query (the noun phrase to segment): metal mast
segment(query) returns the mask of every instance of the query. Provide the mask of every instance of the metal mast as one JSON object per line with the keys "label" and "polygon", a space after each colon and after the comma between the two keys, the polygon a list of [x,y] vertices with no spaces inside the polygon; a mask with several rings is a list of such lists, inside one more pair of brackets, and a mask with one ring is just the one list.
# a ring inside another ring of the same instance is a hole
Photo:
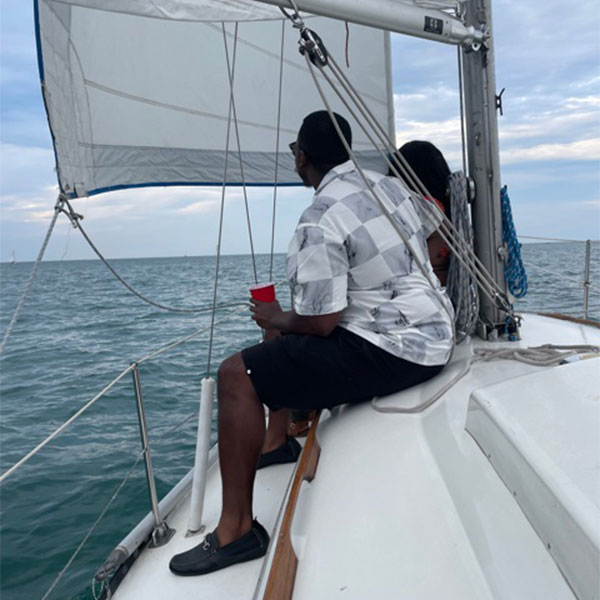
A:
{"label": "metal mast", "polygon": [[[466,22],[477,29],[485,28],[488,35],[479,52],[462,48],[466,130],[467,138],[469,175],[475,183],[476,193],[472,212],[475,234],[475,250],[478,257],[506,295],[507,289],[504,271],[505,252],[503,247],[500,190],[501,190],[494,52],[492,33],[492,21],[491,0],[466,0]],[[480,294],[480,316],[479,335],[485,339],[505,325],[506,313],[495,306],[491,300]]]}

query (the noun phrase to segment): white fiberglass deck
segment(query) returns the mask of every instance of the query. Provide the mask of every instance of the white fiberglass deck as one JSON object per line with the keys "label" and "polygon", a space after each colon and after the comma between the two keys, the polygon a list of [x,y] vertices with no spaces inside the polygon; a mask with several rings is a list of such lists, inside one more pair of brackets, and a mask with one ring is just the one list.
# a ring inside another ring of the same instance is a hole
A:
{"label": "white fiberglass deck", "polygon": [[[364,599],[505,599],[552,600],[574,599],[573,593],[551,555],[512,494],[465,427],[469,399],[474,391],[519,377],[525,395],[527,376],[533,373],[560,373],[564,367],[541,368],[511,361],[476,363],[469,374],[424,413],[413,415],[376,413],[368,403],[324,414],[317,434],[322,452],[314,481],[302,489],[292,528],[292,540],[299,562],[293,596],[295,600]],[[187,517],[186,501],[168,522],[177,529],[177,535],[166,547],[143,552],[115,594],[117,600],[142,598],[252,599],[263,563],[259,560],[202,577],[178,578],[168,572],[169,557],[200,542],[200,538],[183,538]],[[523,341],[511,343],[525,347],[546,344],[600,344],[600,330],[534,315],[526,315],[522,330]],[[279,466],[260,471],[255,494],[255,515],[270,529],[274,526],[292,469]],[[452,363],[440,376],[422,386],[382,399],[382,405],[415,405],[438,389],[455,374],[470,351],[465,345],[458,348]],[[220,487],[217,468],[212,468],[206,502],[208,529],[214,528],[220,510]],[[263,597],[260,585],[256,598]],[[477,340],[476,345],[491,345]]]}
{"label": "white fiberglass deck", "polygon": [[575,362],[544,372],[533,373],[475,391],[472,396],[467,417],[467,429],[474,437],[512,493],[580,598],[598,598],[600,580],[600,358]]}

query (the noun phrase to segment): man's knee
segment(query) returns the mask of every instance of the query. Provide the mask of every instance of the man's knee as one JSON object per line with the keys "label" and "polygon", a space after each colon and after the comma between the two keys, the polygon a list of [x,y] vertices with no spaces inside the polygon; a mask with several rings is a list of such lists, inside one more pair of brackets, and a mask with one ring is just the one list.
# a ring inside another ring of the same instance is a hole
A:
{"label": "man's knee", "polygon": [[227,386],[233,384],[245,375],[246,372],[244,364],[240,353],[236,353],[226,359],[220,364],[217,375],[218,386],[222,388]]}

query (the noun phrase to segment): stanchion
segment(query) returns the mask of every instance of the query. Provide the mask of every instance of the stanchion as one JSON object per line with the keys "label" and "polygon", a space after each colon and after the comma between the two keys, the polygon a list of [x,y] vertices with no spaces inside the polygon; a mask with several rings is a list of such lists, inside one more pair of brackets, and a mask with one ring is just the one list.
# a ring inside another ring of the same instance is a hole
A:
{"label": "stanchion", "polygon": [[190,511],[188,525],[188,535],[203,531],[202,517],[207,475],[211,425],[215,381],[210,377],[202,379],[201,388],[201,395],[198,425],[194,472],[190,504]]}

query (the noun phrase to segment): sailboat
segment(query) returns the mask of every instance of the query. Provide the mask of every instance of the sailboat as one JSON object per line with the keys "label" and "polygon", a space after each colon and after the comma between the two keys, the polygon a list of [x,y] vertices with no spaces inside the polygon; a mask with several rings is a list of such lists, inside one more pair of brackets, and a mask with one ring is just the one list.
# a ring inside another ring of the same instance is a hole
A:
{"label": "sailboat", "polygon": [[[212,385],[207,375],[201,399],[196,467],[159,502],[154,489],[151,462],[146,460],[152,511],[110,554],[96,574],[102,597],[124,600],[143,598],[327,599],[332,598],[494,598],[563,599],[600,597],[600,498],[598,476],[598,329],[592,325],[531,314],[516,316],[507,304],[506,257],[502,226],[491,0],[374,0],[362,3],[337,0],[185,1],[35,0],[40,78],[56,155],[60,191],[55,216],[65,211],[77,225],[77,198],[113,190],[156,185],[289,185],[298,183],[286,147],[304,114],[322,107],[344,113],[344,98],[355,94],[365,102],[353,120],[355,160],[365,168],[387,172],[388,158],[370,144],[369,129],[359,126],[364,117],[394,140],[389,36],[391,31],[457,46],[460,54],[467,172],[471,186],[476,255],[465,266],[484,273],[493,293],[481,293],[476,334],[457,345],[450,363],[438,377],[412,389],[368,403],[326,411],[312,426],[298,463],[260,470],[255,485],[255,510],[272,535],[266,557],[198,578],[178,578],[168,571],[169,558],[196,545],[215,525],[220,509],[220,485],[216,447],[209,449],[207,432],[212,406]],[[325,94],[326,65],[350,43],[360,50]],[[149,460],[138,371],[132,365],[145,448]],[[543,344],[554,344],[554,354],[544,353]]]}

